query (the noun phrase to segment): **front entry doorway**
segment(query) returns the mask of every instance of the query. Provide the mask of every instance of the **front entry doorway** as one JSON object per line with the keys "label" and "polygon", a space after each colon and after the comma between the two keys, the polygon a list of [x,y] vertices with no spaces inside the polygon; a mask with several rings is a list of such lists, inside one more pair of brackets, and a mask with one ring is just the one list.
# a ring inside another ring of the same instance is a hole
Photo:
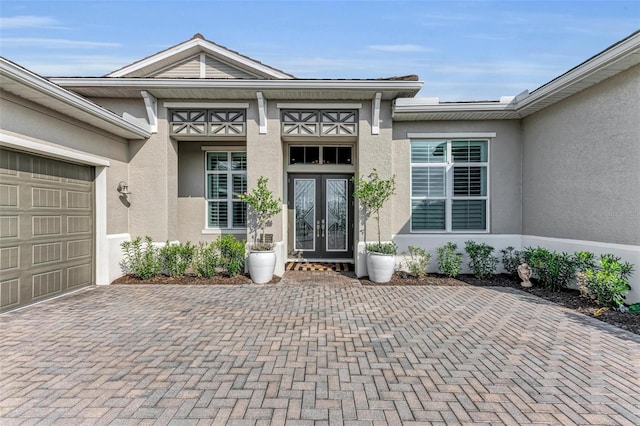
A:
{"label": "front entry doorway", "polygon": [[325,174],[293,173],[288,176],[289,239],[288,244],[290,257],[316,261],[326,261],[348,259],[353,259],[353,184],[351,180],[352,174]]}

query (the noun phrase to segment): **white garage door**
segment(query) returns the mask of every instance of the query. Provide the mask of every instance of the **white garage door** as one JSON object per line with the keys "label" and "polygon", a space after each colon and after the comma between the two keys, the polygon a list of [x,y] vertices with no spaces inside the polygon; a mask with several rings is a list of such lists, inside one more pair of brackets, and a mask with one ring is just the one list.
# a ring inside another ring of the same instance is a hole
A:
{"label": "white garage door", "polygon": [[5,311],[85,286],[93,284],[94,276],[94,167],[74,164],[4,149],[0,149],[0,310]]}

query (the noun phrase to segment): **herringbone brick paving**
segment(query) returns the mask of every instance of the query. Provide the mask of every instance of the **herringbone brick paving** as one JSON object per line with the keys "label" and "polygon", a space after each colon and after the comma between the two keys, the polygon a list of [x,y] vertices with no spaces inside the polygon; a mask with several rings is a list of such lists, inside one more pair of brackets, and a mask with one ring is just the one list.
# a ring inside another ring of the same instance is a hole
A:
{"label": "herringbone brick paving", "polygon": [[640,337],[514,290],[468,287],[363,287],[344,276],[339,284],[308,285],[322,275],[287,276],[277,285],[209,286],[104,286],[0,316],[0,424],[107,424],[130,425],[160,424],[183,425],[218,424],[242,425],[285,424],[297,425],[324,424],[640,424]]}

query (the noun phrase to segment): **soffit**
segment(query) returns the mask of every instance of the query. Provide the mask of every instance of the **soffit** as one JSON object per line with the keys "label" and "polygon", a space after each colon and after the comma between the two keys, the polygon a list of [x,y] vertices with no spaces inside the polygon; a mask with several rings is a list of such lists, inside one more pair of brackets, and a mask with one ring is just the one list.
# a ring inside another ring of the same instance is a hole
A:
{"label": "soffit", "polygon": [[52,78],[54,82],[69,90],[89,98],[140,98],[140,92],[144,90],[150,93],[157,99],[199,99],[238,100],[255,99],[257,92],[261,92],[266,99],[306,100],[310,101],[323,100],[372,100],[376,93],[382,93],[382,100],[390,100],[400,97],[414,97],[423,85],[422,81],[384,80],[216,80],[194,79],[141,79],[119,78]]}
{"label": "soffit", "polygon": [[49,81],[15,64],[3,59],[0,68],[0,87],[5,91],[43,106],[126,139],[143,139],[149,137],[151,133],[146,129],[125,120],[121,117],[110,111],[61,87],[57,86]]}

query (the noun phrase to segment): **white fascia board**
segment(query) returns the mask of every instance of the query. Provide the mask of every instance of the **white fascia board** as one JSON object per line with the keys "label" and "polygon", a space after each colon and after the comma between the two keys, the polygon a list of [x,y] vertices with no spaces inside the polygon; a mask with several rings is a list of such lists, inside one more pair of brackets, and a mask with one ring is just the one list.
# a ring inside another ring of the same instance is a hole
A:
{"label": "white fascia board", "polygon": [[512,102],[507,103],[495,102],[464,102],[436,103],[432,100],[438,98],[427,98],[426,102],[420,102],[421,98],[412,99],[398,98],[395,103],[393,109],[393,113],[410,113],[433,112],[442,112],[487,111],[515,111],[517,106]]}
{"label": "white fascia board", "polygon": [[573,69],[540,87],[532,92],[527,96],[518,100],[517,104],[518,110],[554,94],[586,78],[599,71],[608,65],[613,63],[631,54],[637,54],[640,49],[640,32],[637,33],[620,43],[579,65]]}
{"label": "white fascia board", "polygon": [[230,51],[215,44],[199,38],[195,38],[180,44],[121,69],[108,74],[107,77],[121,77],[163,60],[187,50],[196,47],[200,47],[241,65],[279,79],[290,79],[294,76],[281,72],[236,53]]}
{"label": "white fascia board", "polygon": [[371,80],[258,80],[223,80],[189,79],[134,78],[76,78],[58,77],[50,80],[64,87],[116,87],[145,89],[162,88],[204,88],[241,89],[263,90],[286,89],[300,90],[319,89],[396,91],[419,91],[422,87],[423,81]]}
{"label": "white fascia board", "polygon": [[48,97],[55,99],[80,111],[87,113],[123,130],[130,132],[141,138],[147,138],[151,136],[150,131],[142,127],[130,122],[100,106],[89,101],[84,98],[61,87],[44,78],[25,69],[3,58],[0,58],[0,72],[9,78],[21,84],[37,91]]}

